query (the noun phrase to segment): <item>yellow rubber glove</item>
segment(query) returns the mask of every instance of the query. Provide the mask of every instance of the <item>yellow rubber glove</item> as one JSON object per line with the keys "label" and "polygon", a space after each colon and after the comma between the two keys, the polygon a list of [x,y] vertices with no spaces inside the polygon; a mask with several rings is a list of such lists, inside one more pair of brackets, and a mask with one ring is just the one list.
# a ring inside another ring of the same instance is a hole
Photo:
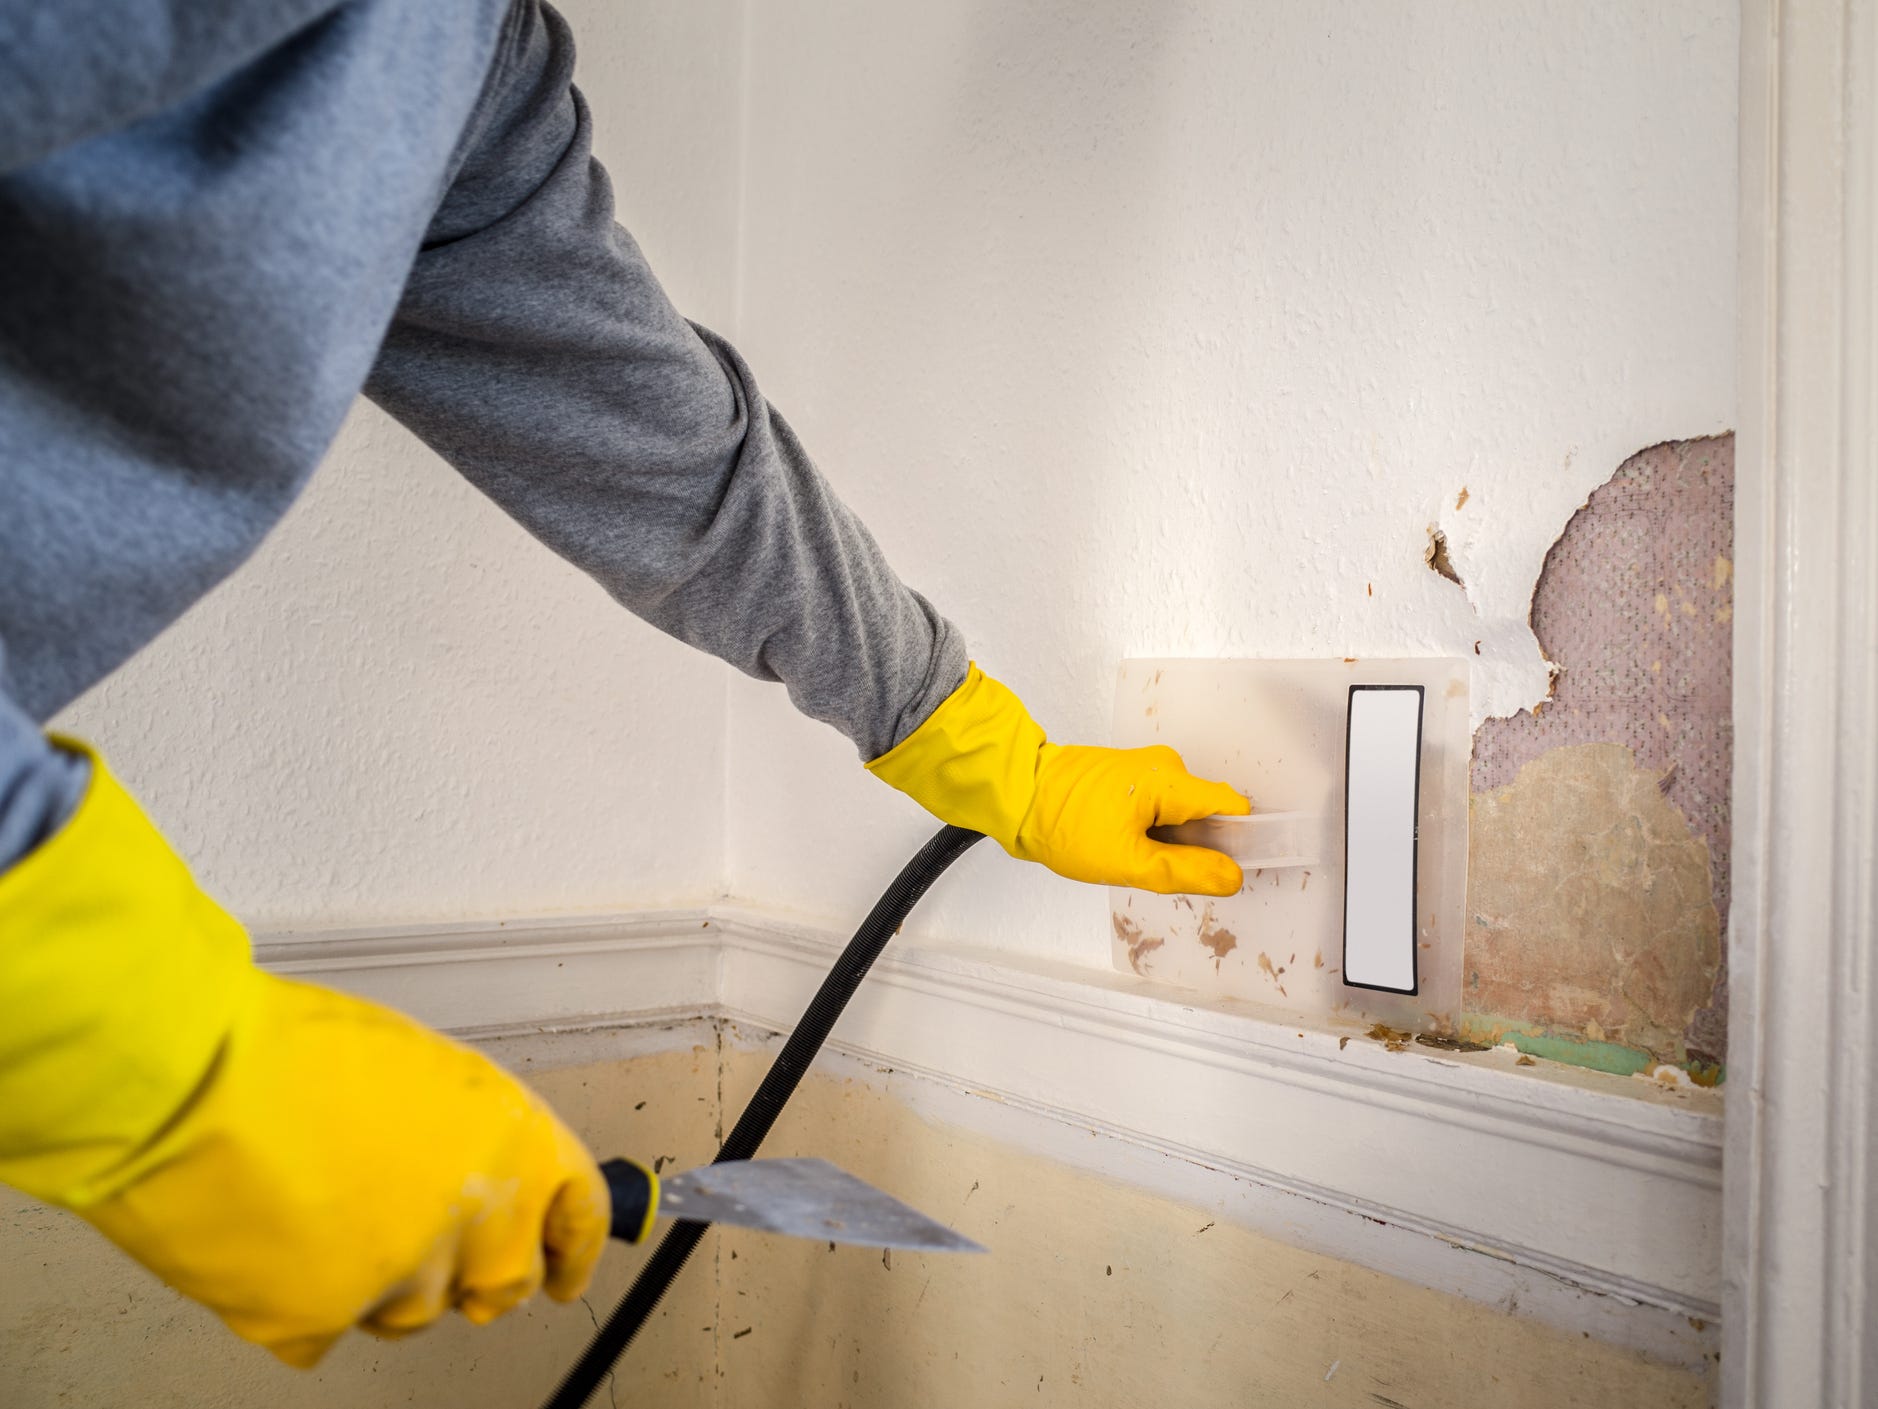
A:
{"label": "yellow rubber glove", "polygon": [[1242,888],[1243,876],[1238,863],[1211,849],[1161,844],[1145,835],[1150,826],[1178,823],[1215,814],[1246,815],[1250,802],[1229,786],[1192,777],[1173,748],[1159,746],[1126,750],[1051,744],[1013,693],[972,665],[964,682],[908,738],[866,766],[879,778],[907,794],[942,820],[986,834],[1019,859],[1035,861],[1070,879],[1170,893],[1229,895]]}
{"label": "yellow rubber glove", "polygon": [[242,929],[209,898],[95,756],[88,792],[64,828],[0,877],[0,1180],[78,1213],[172,1286],[214,1310],[235,1332],[296,1366],[310,1366],[353,1324],[391,1336],[420,1328],[454,1305],[478,1324],[493,1319],[543,1286],[561,1301],[582,1293],[608,1233],[608,1193],[589,1154],[539,1099],[483,1057],[388,1009],[331,991],[266,975],[252,965]]}

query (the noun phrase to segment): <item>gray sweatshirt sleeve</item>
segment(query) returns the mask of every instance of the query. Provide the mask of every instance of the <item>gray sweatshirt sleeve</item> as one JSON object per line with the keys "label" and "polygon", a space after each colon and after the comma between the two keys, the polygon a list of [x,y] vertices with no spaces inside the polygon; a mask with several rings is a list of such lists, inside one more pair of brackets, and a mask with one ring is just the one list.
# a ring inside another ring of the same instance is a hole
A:
{"label": "gray sweatshirt sleeve", "polygon": [[4,872],[54,834],[77,807],[89,778],[89,764],[83,757],[55,746],[6,694],[0,690],[0,874]]}
{"label": "gray sweatshirt sleeve", "polygon": [[343,0],[62,0],[55,5],[0,0],[0,173],[19,169],[53,152],[146,118],[193,94],[339,7]]}
{"label": "gray sweatshirt sleeve", "polygon": [[525,5],[506,35],[496,71],[459,154],[460,164],[414,270],[366,391],[548,546],[595,577],[618,601],[653,624],[761,679],[784,681],[797,708],[842,730],[868,759],[885,752],[912,731],[963,679],[968,663],[961,634],[895,575],[864,526],[839,501],[730,345],[675,313],[630,237],[614,223],[608,178],[591,156],[587,107],[572,83],[572,45],[565,24],[550,9]]}

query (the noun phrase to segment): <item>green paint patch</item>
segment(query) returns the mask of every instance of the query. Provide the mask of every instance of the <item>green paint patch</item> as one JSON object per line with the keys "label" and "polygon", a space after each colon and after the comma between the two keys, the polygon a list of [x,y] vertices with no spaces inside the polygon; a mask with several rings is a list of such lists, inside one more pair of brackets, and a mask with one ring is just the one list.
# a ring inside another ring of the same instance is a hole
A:
{"label": "green paint patch", "polygon": [[1512,1033],[1507,1035],[1518,1050],[1533,1057],[1620,1075],[1629,1075],[1646,1072],[1657,1063],[1648,1052],[1619,1044],[1543,1034]]}
{"label": "green paint patch", "polygon": [[1478,1014],[1465,1014],[1459,1025],[1458,1048],[1491,1047],[1510,1042],[1521,1053],[1531,1057],[1618,1075],[1646,1074],[1660,1064],[1680,1067],[1695,1085],[1710,1088],[1723,1084],[1726,1074],[1725,1063],[1711,1054],[1691,1048],[1682,1062],[1664,1062],[1648,1050],[1572,1034],[1543,1030],[1530,1023]]}
{"label": "green paint patch", "polygon": [[1532,1057],[1619,1075],[1631,1075],[1646,1072],[1658,1062],[1649,1052],[1621,1044],[1536,1031],[1525,1025],[1478,1015],[1466,1015],[1461,1022],[1462,1033],[1468,1039],[1495,1045],[1509,1041],[1522,1053]]}

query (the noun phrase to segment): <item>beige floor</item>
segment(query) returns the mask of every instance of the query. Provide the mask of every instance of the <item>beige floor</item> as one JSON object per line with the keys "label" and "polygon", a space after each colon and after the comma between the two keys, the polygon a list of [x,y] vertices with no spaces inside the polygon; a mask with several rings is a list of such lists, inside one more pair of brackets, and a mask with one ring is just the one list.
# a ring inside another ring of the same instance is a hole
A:
{"label": "beige floor", "polygon": [[[708,1237],[656,1321],[593,1403],[751,1409],[951,1409],[985,1405],[1329,1407],[1434,1409],[1477,1403],[1500,1409],[1698,1409],[1713,1402],[1711,1379],[1290,1246],[1139,1192],[922,1120],[875,1084],[820,1075],[807,1082],[764,1153],[820,1153],[988,1244],[990,1257],[891,1255],[735,1233]],[[7,1409],[134,1405],[139,1409],[402,1405],[460,1409],[525,1409],[538,1403],[593,1329],[588,1308],[537,1303],[480,1332],[455,1321],[397,1345],[352,1337],[313,1375],[285,1371],[144,1276],[74,1220],[0,1192],[0,1404]],[[723,1103],[738,1110],[768,1057],[704,1041],[622,1060],[589,1061],[607,1039],[503,1043],[501,1055],[529,1075],[599,1151],[666,1157],[680,1167],[709,1157]],[[610,1252],[590,1304],[602,1316],[644,1256],[623,1247]]]}
{"label": "beige floor", "polygon": [[[1507,1409],[1693,1409],[1713,1403],[1710,1379],[1291,1246],[1124,1187],[1045,1162],[956,1130],[926,1124],[870,1083],[812,1078],[794,1100],[765,1153],[819,1153],[987,1244],[990,1257],[892,1255],[726,1233],[721,1249],[723,1409],[952,1409],[981,1405],[1298,1409],[1302,1406],[1432,1409],[1473,1404]],[[724,1097],[734,1110],[762,1072],[768,1057],[729,1052]]]}

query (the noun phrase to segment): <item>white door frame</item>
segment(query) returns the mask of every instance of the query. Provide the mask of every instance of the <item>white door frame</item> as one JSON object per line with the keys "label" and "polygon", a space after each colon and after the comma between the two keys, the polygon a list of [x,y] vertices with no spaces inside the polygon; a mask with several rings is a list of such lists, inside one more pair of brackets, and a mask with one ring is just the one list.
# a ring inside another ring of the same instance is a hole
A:
{"label": "white door frame", "polygon": [[1740,419],[1737,445],[1734,830],[1726,1155],[1722,1402],[1726,1409],[1860,1409],[1878,1400],[1878,936],[1872,880],[1878,849],[1878,404],[1878,296],[1873,277],[1878,218],[1878,0],[1743,0],[1740,111]]}

